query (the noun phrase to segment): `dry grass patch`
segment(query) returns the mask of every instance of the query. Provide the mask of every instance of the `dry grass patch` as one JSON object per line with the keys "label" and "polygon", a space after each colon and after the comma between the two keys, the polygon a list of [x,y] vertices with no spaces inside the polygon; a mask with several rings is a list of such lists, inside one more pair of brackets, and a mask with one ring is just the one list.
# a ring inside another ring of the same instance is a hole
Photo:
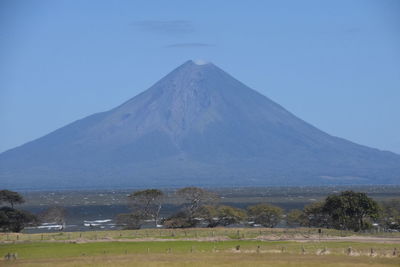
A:
{"label": "dry grass patch", "polygon": [[82,257],[59,259],[47,259],[21,260],[14,263],[2,264],[12,266],[112,266],[146,266],[150,267],[155,266],[197,266],[201,267],[218,266],[333,266],[337,267],[348,266],[399,266],[400,260],[391,258],[354,257],[325,255],[326,256],[308,255],[282,254],[276,253],[259,254],[233,253],[223,252],[221,253],[197,253],[159,254],[155,253],[130,255]]}

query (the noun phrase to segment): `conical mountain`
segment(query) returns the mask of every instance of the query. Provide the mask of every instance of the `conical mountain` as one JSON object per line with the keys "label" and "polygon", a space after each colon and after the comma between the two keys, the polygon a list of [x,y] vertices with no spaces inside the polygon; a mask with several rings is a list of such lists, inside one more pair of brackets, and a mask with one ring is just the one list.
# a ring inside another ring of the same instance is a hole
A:
{"label": "conical mountain", "polygon": [[385,152],[359,145],[327,134],[298,118],[266,97],[244,85],[213,64],[198,64],[188,61],[167,75],[147,90],[110,111],[96,114],[70,124],[34,141],[0,154],[0,186],[12,188],[88,188],[204,185],[209,186],[221,186],[347,184],[398,184],[400,176],[400,156],[390,152]]}

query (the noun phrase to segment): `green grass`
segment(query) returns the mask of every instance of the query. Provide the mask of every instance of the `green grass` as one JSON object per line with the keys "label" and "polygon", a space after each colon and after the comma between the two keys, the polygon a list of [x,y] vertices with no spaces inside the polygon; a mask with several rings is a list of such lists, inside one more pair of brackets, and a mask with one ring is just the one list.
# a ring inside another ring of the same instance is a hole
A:
{"label": "green grass", "polygon": [[[95,242],[78,244],[74,243],[51,242],[18,243],[0,245],[0,256],[9,253],[18,253],[19,260],[8,263],[27,266],[51,266],[55,265],[68,266],[138,266],[140,261],[142,266],[157,266],[161,265],[170,266],[253,266],[257,265],[291,266],[295,265],[302,266],[319,266],[323,265],[348,266],[366,265],[371,266],[400,265],[400,257],[392,257],[391,253],[396,245],[392,244],[383,244],[348,242],[328,242],[304,243],[275,241],[277,242],[245,241],[202,242],[194,241],[169,241],[147,242]],[[354,256],[346,256],[346,249],[351,246],[358,254]],[[367,256],[372,246],[380,254],[376,257]],[[328,255],[317,255],[322,249],[329,251]],[[305,250],[305,255],[302,254],[302,246]],[[240,250],[235,249],[239,244]]]}
{"label": "green grass", "polygon": [[[351,241],[320,241],[317,229],[217,228],[213,229],[152,229],[113,231],[105,231],[35,234],[0,234],[0,257],[8,253],[17,253],[19,260],[6,262],[0,259],[0,265],[5,264],[20,266],[156,266],[277,266],[385,266],[389,265],[400,266],[400,256],[392,256],[394,248],[400,249],[400,244],[390,243],[392,239],[385,239],[386,243],[358,242],[356,237]],[[326,237],[364,235],[351,232],[342,232],[334,230],[323,230],[322,238]],[[299,237],[310,237],[307,242],[278,240]],[[268,237],[274,236],[277,241],[263,241],[254,239],[261,236]],[[371,247],[374,251],[374,256],[370,255]],[[351,247],[352,253],[348,255],[348,248]],[[239,251],[235,248],[240,245]]]}
{"label": "green grass", "polygon": [[350,242],[310,242],[306,243],[275,241],[271,242],[255,241],[241,241],[221,241],[217,242],[179,241],[137,242],[101,242],[79,243],[45,242],[7,244],[0,244],[0,255],[4,255],[9,252],[12,253],[18,253],[19,257],[25,259],[52,258],[57,258],[85,256],[96,256],[105,254],[112,255],[134,254],[149,253],[166,253],[170,252],[175,253],[206,252],[227,252],[236,251],[236,246],[240,245],[240,251],[252,253],[257,251],[257,247],[260,246],[260,252],[300,254],[303,246],[307,254],[317,254],[318,250],[327,249],[329,254],[340,255],[346,254],[347,248],[352,247],[353,251],[363,254],[368,255],[371,248],[384,255],[383,253],[390,254],[396,246],[396,244],[385,244]]}

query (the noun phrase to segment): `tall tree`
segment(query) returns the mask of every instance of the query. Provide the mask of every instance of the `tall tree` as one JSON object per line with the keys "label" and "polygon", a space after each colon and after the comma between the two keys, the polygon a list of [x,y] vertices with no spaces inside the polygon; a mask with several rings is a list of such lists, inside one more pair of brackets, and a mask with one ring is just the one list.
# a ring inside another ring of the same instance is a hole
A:
{"label": "tall tree", "polygon": [[323,209],[323,213],[330,215],[332,222],[332,227],[338,229],[342,229],[358,231],[367,229],[371,226],[370,221],[378,219],[380,210],[378,204],[373,199],[368,197],[365,193],[350,191],[345,191],[337,195],[331,195],[326,198]]}
{"label": "tall tree", "polygon": [[400,198],[398,199],[392,199],[388,201],[381,203],[381,217],[380,221],[383,226],[387,229],[391,229],[400,230]]}
{"label": "tall tree", "polygon": [[0,190],[0,203],[8,203],[11,207],[4,206],[0,208],[0,230],[5,231],[20,232],[25,227],[29,225],[36,225],[38,221],[36,216],[26,211],[14,209],[14,205],[23,203],[24,201],[23,197],[18,193],[13,191],[7,190]]}
{"label": "tall tree", "polygon": [[163,192],[157,189],[147,189],[145,190],[135,192],[128,197],[134,211],[136,215],[140,216],[143,219],[153,219],[157,228],[158,223],[159,215],[161,208],[162,208]]}
{"label": "tall tree", "polygon": [[13,191],[7,190],[0,190],[0,203],[6,203],[10,204],[11,208],[14,208],[14,205],[17,204],[21,204],[25,202],[22,196],[18,193]]}
{"label": "tall tree", "polygon": [[171,228],[179,228],[194,227],[199,221],[195,219],[201,207],[207,204],[212,204],[216,202],[218,198],[217,195],[201,188],[195,187],[186,187],[176,191],[175,195],[176,195],[178,199],[183,205],[183,209],[176,213],[171,216],[164,221],[164,225]]}
{"label": "tall tree", "polygon": [[210,192],[201,188],[195,187],[184,187],[186,188],[179,189],[176,193],[178,196],[184,203],[184,208],[188,218],[190,221],[194,220],[195,215],[198,210],[202,206],[206,204],[211,204],[217,201],[218,197],[215,193]]}

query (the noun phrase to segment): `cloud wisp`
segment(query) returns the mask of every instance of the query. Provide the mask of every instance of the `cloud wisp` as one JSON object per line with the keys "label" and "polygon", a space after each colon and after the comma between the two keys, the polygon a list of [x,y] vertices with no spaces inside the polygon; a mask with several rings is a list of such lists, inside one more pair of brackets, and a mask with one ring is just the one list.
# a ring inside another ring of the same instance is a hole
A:
{"label": "cloud wisp", "polygon": [[178,35],[185,35],[193,33],[195,29],[192,22],[187,20],[144,20],[138,21],[133,23],[133,25],[143,31],[149,32],[157,34]]}
{"label": "cloud wisp", "polygon": [[194,43],[178,43],[167,45],[166,44],[165,48],[197,48],[208,47],[212,47],[216,46],[214,44],[202,43],[196,42],[192,42]]}

